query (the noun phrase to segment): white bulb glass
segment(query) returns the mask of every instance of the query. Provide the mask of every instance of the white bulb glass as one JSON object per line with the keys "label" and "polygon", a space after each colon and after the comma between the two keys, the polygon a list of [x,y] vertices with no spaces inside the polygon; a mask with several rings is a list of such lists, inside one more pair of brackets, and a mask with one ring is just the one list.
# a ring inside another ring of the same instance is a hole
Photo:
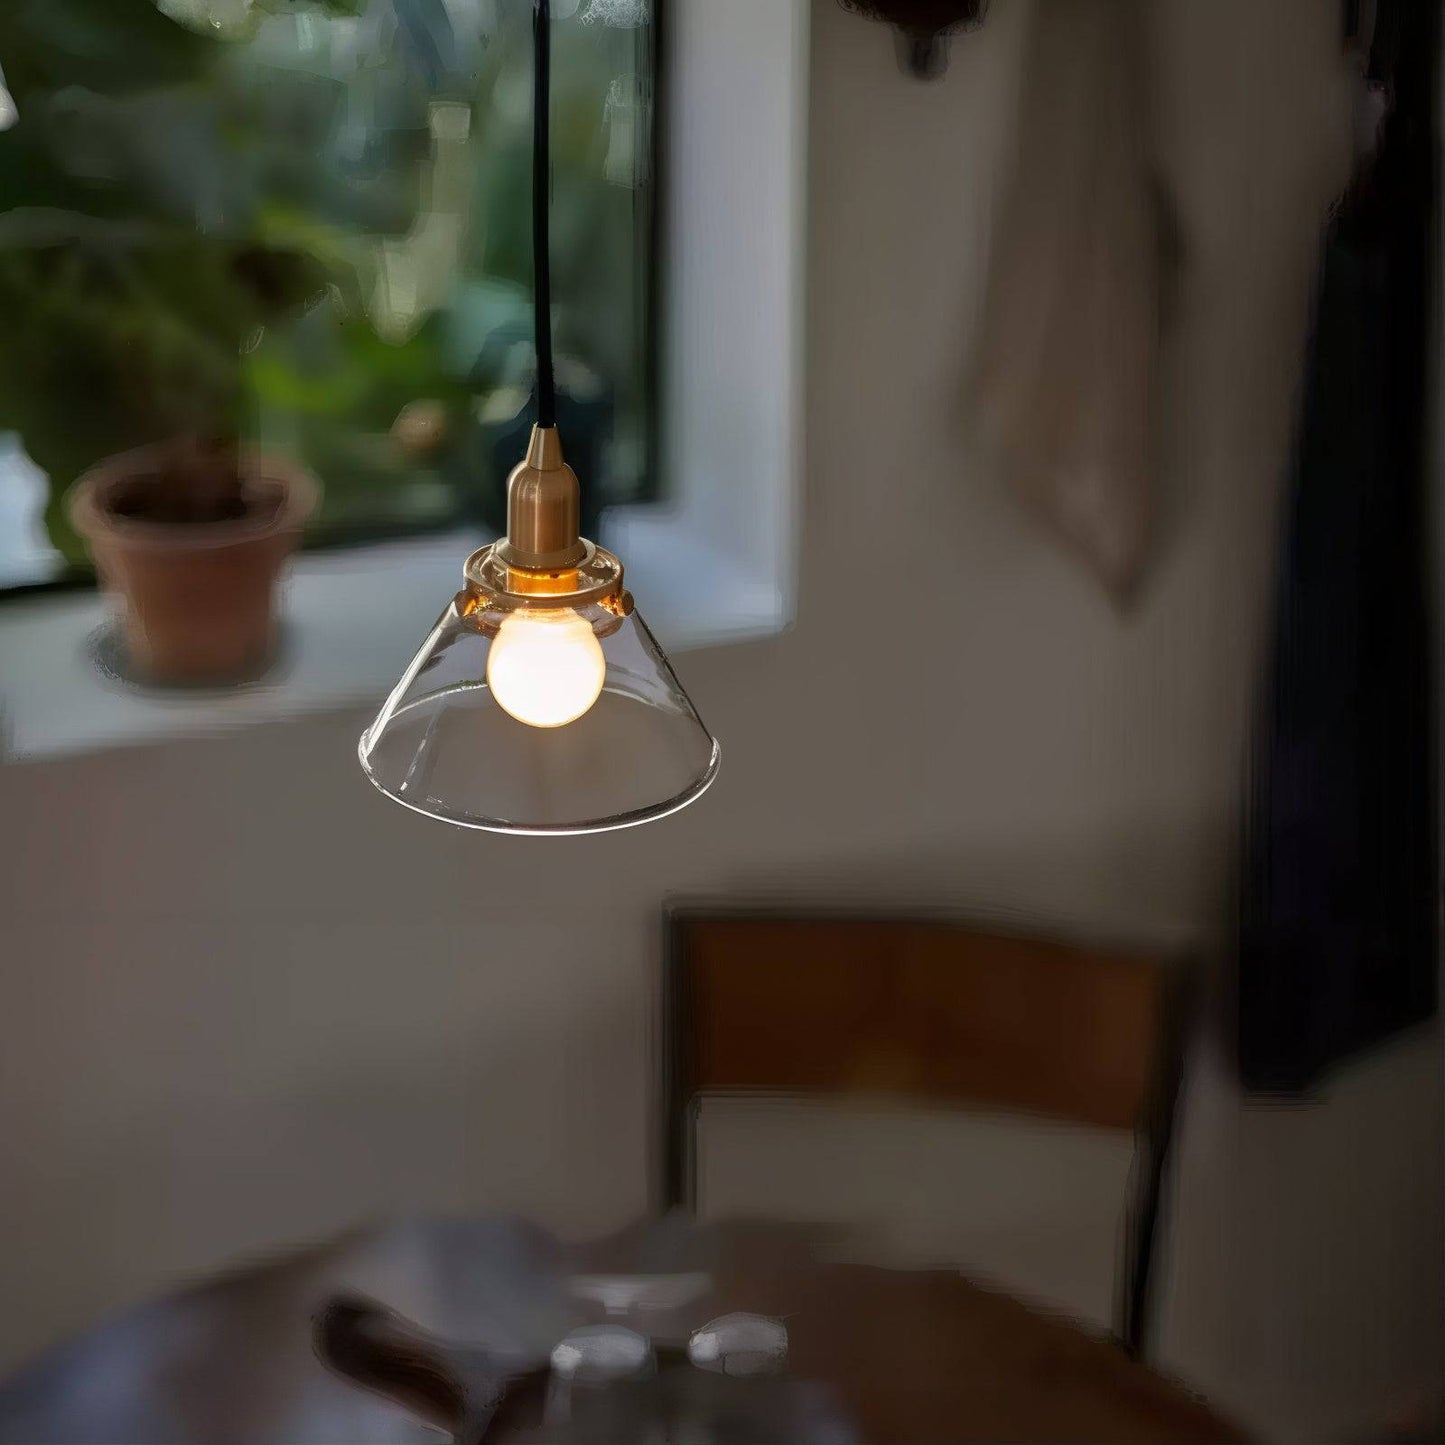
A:
{"label": "white bulb glass", "polygon": [[557,728],[578,720],[594,705],[601,693],[606,673],[605,656],[588,620],[571,611],[543,612],[519,611],[504,619],[489,652],[486,669],[487,684],[499,706],[516,720],[532,727]]}

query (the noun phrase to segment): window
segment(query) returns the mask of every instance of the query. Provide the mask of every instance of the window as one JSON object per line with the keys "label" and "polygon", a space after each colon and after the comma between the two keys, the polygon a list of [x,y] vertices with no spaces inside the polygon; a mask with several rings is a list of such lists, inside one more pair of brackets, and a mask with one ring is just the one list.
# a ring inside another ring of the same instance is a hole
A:
{"label": "window", "polygon": [[[802,357],[809,0],[652,0],[650,45],[656,46],[661,21],[665,84],[657,93],[658,232],[660,344],[642,365],[658,365],[657,403],[641,422],[660,431],[662,488],[642,486],[638,504],[609,507],[597,539],[622,555],[638,606],[670,652],[775,636],[792,618],[797,577],[795,546],[803,455]],[[262,686],[180,697],[115,686],[94,663],[96,638],[107,635],[113,606],[91,589],[16,591],[0,610],[0,762],[23,762],[214,732],[346,706],[375,708],[414,653],[427,626],[456,587],[461,560],[477,539],[476,522],[463,520],[459,529],[344,551],[320,549],[292,562],[286,594],[287,657]],[[45,476],[7,456],[0,422],[0,548],[40,544],[47,568],[55,564],[45,525]],[[13,0],[0,0],[0,63],[14,79],[3,37],[14,30]],[[557,55],[587,10],[558,21]],[[43,13],[48,0],[23,0]],[[110,0],[93,0],[103,16]]]}
{"label": "window", "polygon": [[[320,479],[324,495],[307,543],[324,547],[460,526],[501,529],[504,478],[524,448],[531,381],[530,234],[531,0],[12,0],[0,8],[0,308],[0,590],[89,579],[85,554],[58,501],[78,474],[99,457],[178,433],[233,429],[244,441],[300,458]],[[553,276],[561,421],[593,536],[602,507],[657,496],[654,433],[656,0],[553,0]]]}

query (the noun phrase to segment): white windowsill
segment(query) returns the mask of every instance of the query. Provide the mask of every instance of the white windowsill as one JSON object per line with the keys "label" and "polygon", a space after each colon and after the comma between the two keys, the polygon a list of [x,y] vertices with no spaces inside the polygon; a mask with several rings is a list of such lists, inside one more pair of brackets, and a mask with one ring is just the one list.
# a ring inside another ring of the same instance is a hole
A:
{"label": "white windowsill", "polygon": [[[39,759],[188,735],[200,735],[335,708],[382,703],[461,581],[461,565],[479,539],[460,533],[345,552],[306,555],[294,562],[285,591],[287,647],[271,678],[230,692],[195,695],[147,692],[107,679],[91,660],[90,640],[109,615],[110,603],[94,592],[45,596],[0,607],[0,698],[6,761]],[[625,524],[637,565],[627,567],[627,584],[661,643],[671,652],[776,633],[784,620],[779,595],[764,583],[742,583],[728,559],[689,538],[675,517],[638,515]]]}
{"label": "white windowsill", "polygon": [[[669,127],[666,235],[668,259],[662,411],[669,506],[619,508],[605,517],[600,541],[623,557],[628,586],[650,627],[669,651],[749,640],[778,632],[790,621],[793,607],[795,522],[802,463],[801,389],[808,0],[675,0],[671,14],[674,79]],[[283,595],[288,647],[273,677],[250,687],[193,697],[145,693],[106,679],[90,659],[89,640],[107,617],[109,604],[96,593],[50,595],[0,605],[0,745],[8,763],[226,730],[333,708],[382,703],[460,582],[464,557],[486,538],[456,534],[295,559]]]}

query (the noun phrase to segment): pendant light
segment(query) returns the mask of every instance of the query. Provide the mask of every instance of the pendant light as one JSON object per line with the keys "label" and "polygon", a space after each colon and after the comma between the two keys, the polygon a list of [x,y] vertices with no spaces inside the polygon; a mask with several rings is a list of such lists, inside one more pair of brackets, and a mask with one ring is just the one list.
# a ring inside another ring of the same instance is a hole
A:
{"label": "pendant light", "polygon": [[452,824],[500,832],[551,835],[603,831],[661,818],[699,797],[716,775],[720,752],[624,587],[621,561],[579,535],[579,480],[565,461],[557,428],[551,337],[548,244],[550,27],[549,0],[535,0],[535,72],[533,162],[534,311],[537,359],[536,419],[525,458],[508,477],[507,537],[472,553],[463,567],[463,583],[358,745],[361,765],[377,789],[404,806]]}

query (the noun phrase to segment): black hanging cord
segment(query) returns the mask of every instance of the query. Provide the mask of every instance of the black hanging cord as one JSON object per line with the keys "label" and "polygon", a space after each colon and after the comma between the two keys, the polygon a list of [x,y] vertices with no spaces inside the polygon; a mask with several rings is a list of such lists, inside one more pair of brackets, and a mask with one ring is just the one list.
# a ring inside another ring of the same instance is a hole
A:
{"label": "black hanging cord", "polygon": [[534,326],[537,369],[537,426],[550,429],[556,425],[556,401],[551,328],[549,232],[550,154],[550,0],[534,0],[534,65],[533,212]]}

